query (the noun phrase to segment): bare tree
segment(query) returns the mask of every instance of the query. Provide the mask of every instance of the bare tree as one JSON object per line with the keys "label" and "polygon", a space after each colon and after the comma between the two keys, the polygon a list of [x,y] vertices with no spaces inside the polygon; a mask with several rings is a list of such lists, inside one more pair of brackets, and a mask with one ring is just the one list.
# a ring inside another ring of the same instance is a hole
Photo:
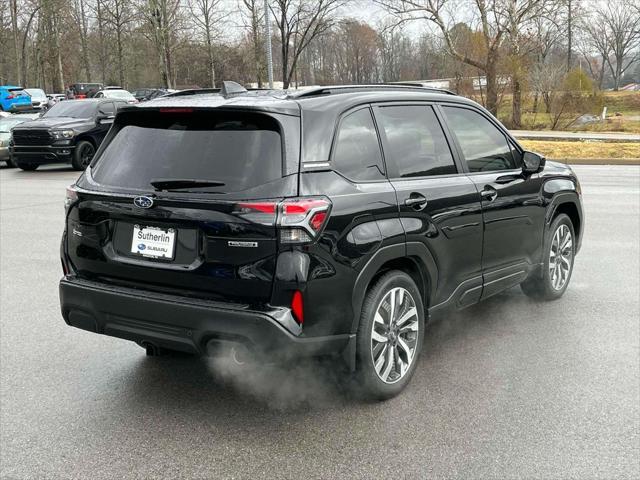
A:
{"label": "bare tree", "polygon": [[208,64],[209,82],[211,87],[215,87],[216,80],[214,60],[214,37],[217,36],[218,24],[229,14],[221,11],[221,0],[189,0],[188,3],[192,15],[191,19],[204,36],[208,60]]}
{"label": "bare tree", "polygon": [[387,11],[395,15],[400,22],[412,20],[426,20],[435,24],[443,36],[447,52],[461,62],[476,68],[484,73],[486,77],[486,106],[493,114],[497,114],[498,102],[498,86],[497,70],[505,29],[502,23],[492,20],[496,19],[491,8],[495,2],[489,2],[485,0],[475,0],[471,2],[477,15],[478,15],[483,44],[483,53],[479,55],[474,55],[461,51],[457,47],[451,34],[445,11],[450,2],[446,0],[375,0],[378,4],[382,5]]}
{"label": "bare tree", "polygon": [[147,19],[152,39],[158,59],[158,66],[161,73],[162,81],[163,85],[168,88],[172,88],[174,84],[172,76],[172,65],[171,65],[173,46],[173,36],[174,36],[180,8],[180,0],[147,0],[145,11],[145,15]]}
{"label": "bare tree", "polygon": [[328,30],[332,24],[332,18],[337,9],[343,4],[344,0],[275,0],[271,7],[280,36],[282,59],[282,68],[283,88],[287,89],[293,79],[300,56],[313,40]]}
{"label": "bare tree", "polygon": [[248,33],[251,42],[253,62],[255,67],[255,76],[259,88],[262,88],[262,80],[266,75],[266,66],[263,59],[264,53],[263,27],[264,19],[264,4],[263,0],[242,0],[240,7],[243,11],[243,19],[245,28],[248,29]]}
{"label": "bare tree", "polygon": [[607,56],[606,61],[613,79],[615,92],[619,89],[620,81],[627,70],[635,63],[640,60],[640,55],[631,53],[640,45],[640,15],[630,14],[628,1],[612,0],[606,6],[596,10],[595,17],[596,22],[602,22],[605,26],[608,40],[611,50],[611,55]]}
{"label": "bare tree", "polygon": [[73,0],[73,5],[72,14],[75,22],[78,27],[78,31],[80,39],[81,57],[82,65],[85,73],[84,78],[89,82],[91,82],[91,70],[89,57],[88,34],[88,22],[86,4],[86,0]]}
{"label": "bare tree", "polygon": [[113,34],[115,38],[115,50],[119,85],[124,88],[126,84],[125,51],[125,39],[128,29],[134,18],[132,11],[133,6],[131,0],[102,0],[104,3],[104,24]]}

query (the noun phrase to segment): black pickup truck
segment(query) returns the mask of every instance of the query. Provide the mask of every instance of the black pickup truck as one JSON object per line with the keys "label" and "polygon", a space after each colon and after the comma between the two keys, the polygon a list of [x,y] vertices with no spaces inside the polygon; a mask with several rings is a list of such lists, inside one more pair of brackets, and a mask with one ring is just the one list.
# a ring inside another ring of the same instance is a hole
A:
{"label": "black pickup truck", "polygon": [[60,102],[47,111],[41,118],[24,124],[13,129],[12,142],[10,146],[12,163],[23,170],[30,171],[36,170],[40,165],[51,163],[69,163],[77,170],[84,170],[90,162],[99,146],[112,124],[116,111],[128,103],[115,99],[87,99]]}

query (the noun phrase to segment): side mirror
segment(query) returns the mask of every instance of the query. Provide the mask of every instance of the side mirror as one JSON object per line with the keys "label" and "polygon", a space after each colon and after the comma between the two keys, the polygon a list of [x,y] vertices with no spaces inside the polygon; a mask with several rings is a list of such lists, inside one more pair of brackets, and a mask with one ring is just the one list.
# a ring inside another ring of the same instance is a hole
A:
{"label": "side mirror", "polygon": [[545,157],[539,154],[533,152],[525,151],[523,157],[523,165],[522,169],[524,174],[532,174],[540,172],[544,168],[546,161]]}
{"label": "side mirror", "polygon": [[115,116],[116,115],[111,114],[107,114],[100,112],[99,112],[96,118],[97,122],[101,124],[108,123],[112,122],[114,120]]}

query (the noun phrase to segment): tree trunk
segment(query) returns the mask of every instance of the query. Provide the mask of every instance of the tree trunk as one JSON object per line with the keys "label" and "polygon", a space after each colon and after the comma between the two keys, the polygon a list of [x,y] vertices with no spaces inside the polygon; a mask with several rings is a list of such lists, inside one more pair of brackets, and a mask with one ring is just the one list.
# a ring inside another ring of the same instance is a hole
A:
{"label": "tree trunk", "polygon": [[116,34],[117,44],[118,65],[119,79],[119,85],[121,88],[125,88],[125,82],[124,61],[123,57],[124,55],[123,51],[122,38],[122,34],[120,26],[118,25]]}
{"label": "tree trunk", "polygon": [[58,17],[52,14],[53,33],[54,39],[54,43],[56,59],[57,80],[59,83],[60,91],[64,91],[65,87],[64,76],[63,72],[62,57],[60,47],[60,38],[58,21]]}
{"label": "tree trunk", "polygon": [[212,39],[211,30],[210,26],[207,26],[206,31],[207,49],[209,68],[209,79],[211,88],[215,88],[216,82],[215,70],[214,57],[214,52]]}
{"label": "tree trunk", "polygon": [[102,0],[97,0],[96,2],[97,8],[96,13],[97,11],[98,36],[99,46],[98,50],[99,50],[100,65],[101,81],[104,84],[106,81],[106,64],[107,60],[106,55],[104,40],[104,20],[102,14],[102,8],[101,6]]}
{"label": "tree trunk", "polygon": [[14,50],[14,56],[16,64],[15,70],[17,85],[21,86],[23,79],[21,73],[21,59],[19,49],[19,40],[18,21],[17,0],[10,0],[11,20],[13,32]]}
{"label": "tree trunk", "polygon": [[533,109],[533,113],[536,114],[538,113],[538,107],[539,97],[539,93],[537,92],[535,92],[534,96]]}
{"label": "tree trunk", "polygon": [[522,93],[522,89],[520,80],[515,75],[512,79],[512,93],[513,97],[512,102],[512,128],[517,129],[521,128],[521,115]]}
{"label": "tree trunk", "polygon": [[85,13],[84,0],[79,0],[80,12],[81,17],[80,20],[81,23],[80,28],[81,28],[80,37],[82,53],[82,59],[83,67],[85,71],[85,77],[87,82],[91,82],[91,73],[87,40],[88,34],[87,18]]}
{"label": "tree trunk", "polygon": [[493,59],[488,62],[485,70],[486,82],[486,108],[495,116],[497,116],[498,106],[497,81],[496,67]]}

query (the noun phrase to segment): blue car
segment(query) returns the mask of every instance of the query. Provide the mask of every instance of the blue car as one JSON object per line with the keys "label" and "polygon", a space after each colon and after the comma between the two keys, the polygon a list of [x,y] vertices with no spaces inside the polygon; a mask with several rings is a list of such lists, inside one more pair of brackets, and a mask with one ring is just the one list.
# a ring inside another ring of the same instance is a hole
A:
{"label": "blue car", "polygon": [[13,112],[23,111],[32,109],[32,104],[30,95],[21,87],[15,86],[0,86],[0,111]]}

